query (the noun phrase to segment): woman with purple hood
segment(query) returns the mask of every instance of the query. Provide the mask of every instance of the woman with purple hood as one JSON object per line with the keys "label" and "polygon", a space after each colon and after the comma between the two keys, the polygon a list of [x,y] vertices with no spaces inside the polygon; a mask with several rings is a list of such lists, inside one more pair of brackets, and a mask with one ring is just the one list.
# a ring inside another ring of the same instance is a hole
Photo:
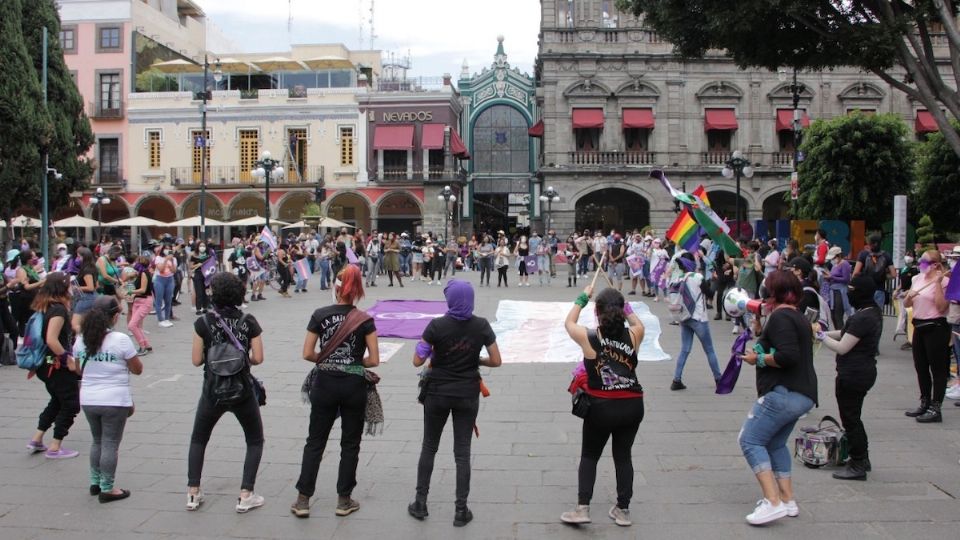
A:
{"label": "woman with purple hood", "polygon": [[[454,450],[456,469],[456,500],[454,526],[461,527],[470,522],[473,516],[467,505],[471,474],[470,463],[471,435],[477,418],[481,388],[480,366],[500,367],[501,359],[494,332],[486,319],[473,315],[474,303],[474,291],[468,282],[451,278],[444,290],[449,311],[443,316],[432,320],[425,330],[414,354],[413,365],[420,368],[429,358],[431,368],[429,376],[424,380],[421,394],[424,411],[424,435],[418,468],[415,500],[408,507],[409,514],[420,521],[428,516],[427,498],[435,458],[443,430],[449,416],[453,416]],[[485,346],[489,357],[481,359],[480,352]]]}

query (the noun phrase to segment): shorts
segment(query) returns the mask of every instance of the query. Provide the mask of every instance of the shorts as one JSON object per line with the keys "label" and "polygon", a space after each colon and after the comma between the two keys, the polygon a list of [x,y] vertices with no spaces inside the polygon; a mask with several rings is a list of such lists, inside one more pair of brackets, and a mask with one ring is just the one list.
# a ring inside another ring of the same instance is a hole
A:
{"label": "shorts", "polygon": [[625,270],[625,263],[616,263],[609,266],[610,270],[610,278],[623,278]]}
{"label": "shorts", "polygon": [[419,264],[423,262],[423,257],[422,253],[413,253],[413,257],[412,259],[413,263],[415,263]]}
{"label": "shorts", "polygon": [[82,293],[78,298],[76,303],[72,307],[72,313],[76,315],[82,315],[90,311],[96,298],[96,294],[91,292],[89,293]]}

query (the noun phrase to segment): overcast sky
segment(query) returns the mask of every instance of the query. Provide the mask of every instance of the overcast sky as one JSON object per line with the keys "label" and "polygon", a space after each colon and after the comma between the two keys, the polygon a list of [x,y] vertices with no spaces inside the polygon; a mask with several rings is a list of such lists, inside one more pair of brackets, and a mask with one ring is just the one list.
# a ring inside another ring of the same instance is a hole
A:
{"label": "overcast sky", "polygon": [[[465,57],[473,74],[492,63],[499,33],[505,36],[505,47],[510,65],[532,74],[539,30],[540,4],[539,0],[376,0],[374,49],[411,56],[413,68],[410,75],[437,77],[447,72],[458,78]],[[343,43],[348,49],[369,48],[371,0],[291,0],[287,1],[233,0],[198,0],[208,17],[238,48],[237,52],[273,52],[289,50],[291,44],[318,43]],[[288,16],[292,12],[292,26],[288,32]],[[363,41],[361,45],[361,20],[363,25]]]}

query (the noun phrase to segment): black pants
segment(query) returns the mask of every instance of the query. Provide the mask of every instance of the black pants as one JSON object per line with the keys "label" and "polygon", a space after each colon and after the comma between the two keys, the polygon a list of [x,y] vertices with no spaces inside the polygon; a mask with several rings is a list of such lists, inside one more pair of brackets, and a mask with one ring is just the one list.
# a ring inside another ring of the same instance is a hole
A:
{"label": "black pants", "polygon": [[498,267],[498,288],[502,282],[504,286],[508,286],[507,279],[507,271],[509,266]]}
{"label": "black pants", "polygon": [[15,346],[19,335],[19,328],[17,323],[10,311],[9,299],[4,298],[0,300],[0,324],[2,324],[2,329],[0,333],[8,335]]}
{"label": "black pants", "polygon": [[315,493],[316,483],[319,467],[332,427],[339,413],[341,420],[341,457],[339,467],[337,486],[338,495],[349,497],[357,483],[356,478],[367,397],[367,382],[362,376],[321,373],[316,378],[315,383],[310,393],[311,409],[308,438],[304,447],[300,477],[296,485],[300,494],[309,497]]}
{"label": "black pants", "polygon": [[945,319],[936,319],[932,320],[914,319],[914,332],[912,344],[912,352],[920,391],[921,399],[942,403],[944,399],[946,386],[949,376],[949,356],[950,328]]}
{"label": "black pants", "polygon": [[286,293],[292,281],[290,270],[289,266],[283,265],[278,265],[277,270],[279,281],[280,286],[279,293]]}
{"label": "black pants", "polygon": [[841,423],[848,439],[850,456],[855,459],[862,459],[868,456],[868,438],[861,417],[864,400],[868,392],[873,387],[877,374],[875,368],[871,374],[857,377],[845,375],[839,375],[835,382],[835,391]]}
{"label": "black pants", "polygon": [[486,284],[489,286],[491,270],[492,270],[492,260],[488,257],[483,257],[479,259],[480,279],[481,286],[484,282],[484,277],[486,280]]}
{"label": "black pants", "polygon": [[714,304],[716,308],[717,315],[725,315],[723,311],[723,304],[724,296],[730,286],[730,282],[723,280],[717,280],[714,287],[716,287]]}
{"label": "black pants", "polygon": [[628,510],[633,491],[634,470],[632,464],[632,447],[644,414],[643,398],[625,399],[603,399],[591,398],[592,403],[588,416],[583,421],[582,449],[578,475],[578,505],[589,505],[592,498],[596,477],[597,465],[607,441],[612,436],[612,451],[616,474],[617,492],[617,507]]}
{"label": "black pants", "polygon": [[195,308],[197,311],[209,309],[209,301],[207,292],[205,279],[201,271],[196,271],[193,276],[193,288],[195,295]]}
{"label": "black pants", "polygon": [[417,501],[426,502],[433,470],[435,457],[439,447],[440,439],[448,418],[452,413],[454,438],[454,456],[456,467],[456,509],[465,508],[470,489],[471,468],[470,461],[471,439],[479,408],[479,396],[468,398],[460,398],[431,395],[427,394],[424,403],[424,432],[421,453],[418,465],[416,495]]}
{"label": "black pants", "polygon": [[172,302],[177,302],[182,288],[182,284],[184,276],[182,272],[178,270],[174,275],[174,281],[173,298]]}
{"label": "black pants", "polygon": [[258,400],[254,393],[250,391],[248,399],[233,407],[218,407],[213,405],[208,397],[201,395],[197,408],[191,439],[188,460],[188,487],[200,487],[206,447],[215,426],[224,413],[231,412],[236,417],[244,432],[246,448],[241,489],[253,491],[264,445],[264,435]]}
{"label": "black pants", "polygon": [[845,315],[843,297],[841,291],[837,290],[831,290],[830,293],[832,296],[833,306],[831,310],[831,316],[834,328],[843,328]]}
{"label": "black pants", "polygon": [[80,409],[79,394],[79,379],[77,375],[64,367],[49,373],[49,367],[44,364],[37,372],[37,377],[43,382],[50,397],[48,404],[39,416],[37,430],[46,431],[52,426],[54,427],[53,438],[62,441],[68,434]]}
{"label": "black pants", "polygon": [[10,295],[10,303],[12,316],[17,324],[19,338],[24,336],[26,329],[26,324],[33,312],[30,306],[36,294],[30,292],[23,291]]}
{"label": "black pants", "polygon": [[431,280],[436,281],[440,281],[442,277],[444,266],[445,261],[445,257],[441,255],[442,256],[435,256],[432,261]]}

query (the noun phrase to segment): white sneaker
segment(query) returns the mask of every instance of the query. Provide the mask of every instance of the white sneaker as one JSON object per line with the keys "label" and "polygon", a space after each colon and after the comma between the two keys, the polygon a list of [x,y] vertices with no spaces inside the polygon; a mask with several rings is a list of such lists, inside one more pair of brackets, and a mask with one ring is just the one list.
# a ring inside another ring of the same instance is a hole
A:
{"label": "white sneaker", "polygon": [[199,491],[196,495],[188,493],[186,507],[187,511],[194,511],[198,509],[202,503],[204,499],[203,492]]}
{"label": "white sneaker", "polygon": [[236,513],[245,513],[255,508],[263,506],[265,500],[263,496],[251,492],[248,497],[239,497],[236,507]]}
{"label": "white sneaker", "polygon": [[158,325],[163,328],[169,328],[173,326],[172,322],[168,320],[166,320],[159,322]]}
{"label": "white sneaker", "polygon": [[960,400],[960,385],[954,385],[947,390],[945,395],[947,399],[956,400]]}
{"label": "white sneaker", "polygon": [[740,333],[740,331],[739,327],[735,326],[734,326],[731,331],[731,334],[736,335]]}
{"label": "white sneaker", "polygon": [[592,523],[589,514],[589,505],[576,505],[572,511],[564,512],[561,516],[561,521],[570,524],[579,524]]}
{"label": "white sneaker", "polygon": [[791,501],[782,501],[782,503],[786,509],[786,515],[790,517],[797,517],[799,514],[799,508],[795,499]]}
{"label": "white sneaker", "polygon": [[617,525],[623,527],[631,526],[632,524],[630,517],[629,509],[622,509],[615,505],[608,512],[609,517],[614,520]]}
{"label": "white sneaker", "polygon": [[746,521],[752,525],[760,525],[772,522],[783,517],[787,516],[788,511],[786,507],[782,502],[775,506],[768,500],[764,498],[758,502],[757,506],[753,512],[746,516]]}

